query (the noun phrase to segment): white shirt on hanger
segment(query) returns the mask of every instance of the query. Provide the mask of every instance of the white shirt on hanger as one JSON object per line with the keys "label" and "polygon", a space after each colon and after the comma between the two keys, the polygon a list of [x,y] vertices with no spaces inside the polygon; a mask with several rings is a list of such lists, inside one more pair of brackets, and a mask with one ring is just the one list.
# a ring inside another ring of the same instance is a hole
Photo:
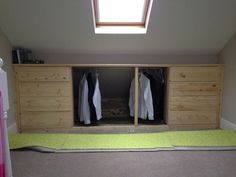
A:
{"label": "white shirt on hanger", "polygon": [[99,85],[98,75],[96,75],[95,89],[93,97],[93,102],[96,112],[97,120],[100,120],[102,117],[101,102],[101,95]]}
{"label": "white shirt on hanger", "polygon": [[140,74],[139,83],[139,117],[143,119],[147,119],[148,116],[148,120],[154,120],[153,102],[152,98],[152,94],[151,90],[150,81],[144,74]]}
{"label": "white shirt on hanger", "polygon": [[[138,113],[138,117],[142,119],[154,120],[153,102],[152,98],[152,94],[150,85],[150,81],[145,75],[141,74],[140,73],[139,82],[139,100]],[[131,83],[130,92],[129,104],[130,110],[130,116],[134,116],[134,78]]]}
{"label": "white shirt on hanger", "polygon": [[87,79],[85,74],[84,74],[80,82],[80,86],[79,86],[81,91],[79,96],[79,111],[80,121],[84,121],[84,124],[91,124],[90,115],[90,109],[88,99],[88,84]]}

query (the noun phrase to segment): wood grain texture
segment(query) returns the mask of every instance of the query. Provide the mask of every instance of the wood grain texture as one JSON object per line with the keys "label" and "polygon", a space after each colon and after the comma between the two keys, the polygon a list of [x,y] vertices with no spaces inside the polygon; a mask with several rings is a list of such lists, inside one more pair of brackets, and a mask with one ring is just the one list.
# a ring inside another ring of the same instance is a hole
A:
{"label": "wood grain texture", "polygon": [[196,81],[200,82],[209,81],[217,82],[219,81],[220,73],[220,68],[218,67],[170,67],[169,80],[170,81]]}
{"label": "wood grain texture", "polygon": [[194,96],[188,96],[186,97],[170,97],[169,102],[169,110],[172,111],[215,111],[216,113],[217,109],[217,97],[215,96]]}
{"label": "wood grain texture", "polygon": [[71,81],[71,68],[67,67],[17,67],[17,69],[18,77],[19,81]]}
{"label": "wood grain texture", "polygon": [[164,119],[165,123],[168,123],[169,115],[169,106],[170,90],[170,82],[168,82],[169,78],[169,68],[167,68],[166,71],[166,85],[165,94],[164,105],[165,103],[164,112]]}
{"label": "wood grain texture", "polygon": [[168,124],[185,125],[194,124],[216,124],[216,119],[217,115],[216,111],[170,111],[169,114],[170,118]]}
{"label": "wood grain texture", "polygon": [[220,108],[221,101],[220,98],[220,92],[222,85],[222,66],[201,66],[181,67],[177,67],[171,66],[168,80],[169,86],[169,96],[168,103],[169,101],[168,114],[168,120],[167,122],[171,129],[186,129],[195,129],[214,128],[218,127],[219,122]]}
{"label": "wood grain texture", "polygon": [[170,82],[169,87],[170,96],[199,96],[204,95],[209,96],[218,95],[218,92],[219,86],[218,82]]}
{"label": "wood grain texture", "polygon": [[13,67],[14,75],[14,80],[15,92],[14,97],[15,113],[16,118],[17,130],[19,132],[21,132],[21,123],[20,110],[21,112],[20,107],[20,98],[19,87],[20,83],[18,79],[18,75],[16,71],[16,68]]}
{"label": "wood grain texture", "polygon": [[20,104],[21,108],[21,112],[28,111],[70,111],[72,110],[71,99],[70,97],[21,97]]}
{"label": "wood grain texture", "polygon": [[224,82],[224,66],[220,66],[221,72],[219,83],[220,86],[218,92],[219,92],[218,103],[218,107],[217,114],[218,112],[216,122],[217,128],[220,128],[220,122],[222,114],[222,106],[223,98]]}
{"label": "wood grain texture", "polygon": [[71,93],[72,95],[71,89],[70,82],[21,82],[19,85],[20,92],[20,96],[72,96]]}
{"label": "wood grain texture", "polygon": [[72,87],[72,76],[70,67],[42,67],[36,66],[32,67],[26,66],[18,66],[14,67],[15,73],[15,82],[17,85],[17,90],[16,92],[17,96],[16,103],[18,108],[17,117],[18,131],[21,132],[45,131],[56,130],[64,130],[73,127],[73,108]]}
{"label": "wood grain texture", "polygon": [[33,130],[31,129],[38,130],[46,130],[53,129],[58,128],[56,129],[63,128],[68,128],[68,129],[73,127],[73,123],[71,120],[71,116],[72,116],[71,112],[25,112],[21,114],[21,124],[22,130]]}
{"label": "wood grain texture", "polygon": [[172,130],[201,130],[212,129],[216,129],[217,127],[217,125],[215,124],[180,124],[182,125],[178,124],[168,124],[168,127]]}

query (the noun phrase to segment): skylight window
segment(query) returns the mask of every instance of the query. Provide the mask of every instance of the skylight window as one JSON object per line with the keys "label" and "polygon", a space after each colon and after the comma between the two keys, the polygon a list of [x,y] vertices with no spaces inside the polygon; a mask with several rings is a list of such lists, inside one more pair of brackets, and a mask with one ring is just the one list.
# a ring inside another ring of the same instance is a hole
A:
{"label": "skylight window", "polygon": [[146,33],[149,18],[152,4],[152,0],[92,0],[93,8],[94,21],[95,29],[95,33]]}

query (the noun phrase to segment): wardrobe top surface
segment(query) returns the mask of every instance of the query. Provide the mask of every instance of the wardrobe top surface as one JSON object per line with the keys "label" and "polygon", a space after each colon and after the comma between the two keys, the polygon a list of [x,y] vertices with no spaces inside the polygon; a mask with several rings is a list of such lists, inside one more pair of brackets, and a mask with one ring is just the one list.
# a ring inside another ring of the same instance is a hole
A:
{"label": "wardrobe top surface", "polygon": [[17,66],[32,67],[53,67],[66,67],[64,66],[71,67],[131,67],[129,68],[134,67],[174,67],[172,66],[181,67],[192,67],[196,66],[209,67],[209,66],[213,67],[220,66],[225,66],[222,64],[13,64],[13,66]]}

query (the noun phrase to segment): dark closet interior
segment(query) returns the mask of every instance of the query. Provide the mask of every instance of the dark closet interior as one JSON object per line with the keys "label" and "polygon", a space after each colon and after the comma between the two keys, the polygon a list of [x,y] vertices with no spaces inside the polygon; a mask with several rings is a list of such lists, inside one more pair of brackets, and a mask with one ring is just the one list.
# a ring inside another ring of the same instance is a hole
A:
{"label": "dark closet interior", "polygon": [[73,71],[73,82],[74,104],[74,120],[75,126],[84,126],[79,120],[78,108],[79,86],[80,80],[82,79],[83,75],[89,72],[94,72],[98,74],[101,96],[102,118],[93,125],[116,125],[129,124],[133,124],[133,118],[129,116],[129,104],[128,106],[129,98],[129,91],[131,82],[134,77],[134,68],[80,68],[74,67],[72,71]]}
{"label": "dark closet interior", "polygon": [[[130,89],[131,83],[135,75],[134,68],[95,68],[73,67],[72,71],[73,77],[74,108],[74,126],[85,126],[81,121],[78,113],[79,97],[79,85],[83,75],[90,72],[97,73],[98,76],[101,95],[102,118],[94,124],[86,125],[86,126],[113,125],[134,125],[134,118],[130,116],[129,102],[130,94]],[[140,68],[139,72],[146,76],[150,81],[150,87],[152,92],[153,102],[153,106],[154,120],[144,120],[139,118],[138,123],[146,125],[156,125],[165,123],[164,118],[164,113],[166,82],[166,68]]]}
{"label": "dark closet interior", "polygon": [[166,77],[167,79],[166,72],[166,68],[161,67],[159,68],[140,68],[138,72],[143,74],[149,79],[150,83],[150,87],[152,95],[153,110],[154,116],[154,120],[144,120],[139,118],[138,121],[139,125],[140,124],[154,125],[165,124],[165,113],[164,115],[165,108],[166,88]]}

